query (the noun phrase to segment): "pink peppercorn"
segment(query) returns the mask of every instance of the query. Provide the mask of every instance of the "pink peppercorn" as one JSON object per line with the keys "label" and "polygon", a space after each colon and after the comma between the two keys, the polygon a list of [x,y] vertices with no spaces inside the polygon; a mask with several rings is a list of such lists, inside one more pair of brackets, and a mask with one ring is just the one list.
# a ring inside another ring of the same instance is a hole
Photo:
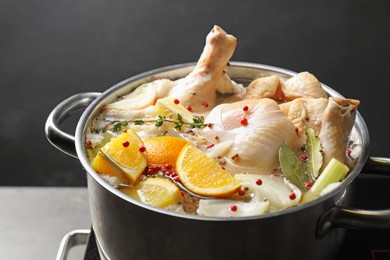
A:
{"label": "pink peppercorn", "polygon": [[236,205],[232,205],[231,207],[230,205],[230,209],[232,212],[236,212],[238,209],[238,207]]}

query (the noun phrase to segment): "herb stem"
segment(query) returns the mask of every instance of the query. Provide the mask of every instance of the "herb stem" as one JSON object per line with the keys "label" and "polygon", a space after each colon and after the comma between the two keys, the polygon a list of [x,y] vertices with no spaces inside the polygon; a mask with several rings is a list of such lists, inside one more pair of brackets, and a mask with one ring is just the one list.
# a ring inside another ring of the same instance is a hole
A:
{"label": "herb stem", "polygon": [[[132,123],[138,123],[142,121],[142,123],[155,123],[159,121],[167,122],[175,124],[189,125],[190,126],[193,128],[203,128],[209,125],[210,124],[205,124],[203,119],[199,118],[194,118],[194,123],[192,123],[184,122],[183,120],[179,120],[167,119],[167,118],[163,116],[159,116],[159,118],[157,119],[142,119],[130,120],[127,122]],[[177,117],[180,118],[180,116]]]}
{"label": "herb stem", "polygon": [[118,132],[128,125],[128,123],[133,123],[136,125],[142,125],[145,123],[154,123],[156,127],[158,127],[162,126],[164,122],[172,123],[175,124],[175,128],[179,130],[181,130],[182,125],[187,125],[191,127],[192,128],[203,128],[210,125],[211,124],[205,124],[204,122],[204,118],[200,117],[194,117],[193,119],[193,123],[184,122],[181,115],[177,114],[177,120],[170,119],[165,116],[163,116],[159,115],[157,119],[141,118],[143,119],[128,120],[116,122],[110,130],[114,132]]}

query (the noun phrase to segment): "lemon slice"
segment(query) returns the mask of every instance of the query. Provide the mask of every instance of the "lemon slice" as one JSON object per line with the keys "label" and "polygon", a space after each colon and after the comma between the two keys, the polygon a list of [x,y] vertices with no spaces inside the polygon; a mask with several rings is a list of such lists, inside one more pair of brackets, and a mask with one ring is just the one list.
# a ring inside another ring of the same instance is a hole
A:
{"label": "lemon slice", "polygon": [[231,174],[222,168],[216,161],[209,157],[200,150],[191,144],[187,144],[181,151],[176,162],[176,170],[181,181],[186,188],[195,193],[200,195],[207,196],[222,197],[230,195],[236,192],[241,187]]}
{"label": "lemon slice", "polygon": [[121,191],[130,196],[140,201],[153,206],[161,208],[165,208],[171,206],[177,205],[180,199],[180,191],[178,187],[170,181],[166,179],[159,177],[149,178],[141,182],[133,187],[125,188],[121,189]]}
{"label": "lemon slice", "polygon": [[158,99],[156,103],[155,107],[152,112],[152,115],[157,116],[161,115],[162,116],[167,116],[173,114],[176,120],[176,115],[179,114],[183,117],[183,122],[189,123],[193,123],[193,114],[182,105],[179,103],[176,104],[174,99],[166,97],[167,98]]}
{"label": "lemon slice", "polygon": [[157,136],[159,137],[154,137],[144,140],[144,144],[148,152],[147,157],[148,155],[148,164],[169,164],[175,167],[176,161],[181,149],[189,142],[185,140],[177,137],[167,136]]}
{"label": "lemon slice", "polygon": [[146,167],[147,163],[147,155],[146,150],[143,143],[141,139],[134,130],[128,128],[127,132],[123,133],[117,137],[113,139],[102,148],[101,151],[107,158],[122,170],[129,181],[133,184],[135,183]]}

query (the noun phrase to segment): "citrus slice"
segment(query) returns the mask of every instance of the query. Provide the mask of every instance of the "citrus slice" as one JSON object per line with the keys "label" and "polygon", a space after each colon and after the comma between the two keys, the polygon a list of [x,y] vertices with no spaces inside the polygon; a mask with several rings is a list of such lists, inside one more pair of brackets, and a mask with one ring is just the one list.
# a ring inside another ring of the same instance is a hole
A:
{"label": "citrus slice", "polygon": [[175,120],[176,118],[177,120],[177,114],[179,114],[182,116],[183,122],[189,123],[193,123],[193,117],[194,117],[192,113],[182,105],[181,105],[179,100],[175,100],[171,98],[165,97],[167,98],[158,99],[152,112],[153,116],[167,116],[173,114]]}
{"label": "citrus slice", "polygon": [[170,164],[175,168],[177,158],[182,148],[189,142],[183,139],[175,137],[169,136],[157,136],[159,137],[154,137],[144,140],[144,145],[148,151],[147,155],[149,164]]}
{"label": "citrus slice", "polygon": [[180,196],[180,192],[178,187],[170,181],[166,179],[159,177],[149,178],[141,182],[133,187],[125,188],[121,189],[121,191],[137,200],[138,200],[150,205],[161,208],[166,208],[166,207],[175,205],[179,202]]}
{"label": "citrus slice", "polygon": [[107,158],[122,170],[129,181],[133,184],[135,183],[146,167],[147,163],[147,155],[146,150],[143,143],[141,139],[134,130],[128,128],[127,132],[123,133],[117,137],[113,139],[102,148],[101,151]]}
{"label": "citrus slice", "polygon": [[240,186],[231,174],[222,168],[216,161],[209,157],[200,150],[191,144],[187,144],[181,151],[176,162],[176,170],[181,181],[184,186],[191,191],[197,194],[205,196],[221,197],[230,195],[236,192],[240,187]]}
{"label": "citrus slice", "polygon": [[122,180],[126,179],[123,174],[123,171],[106,157],[103,153],[99,151],[93,160],[91,164],[91,167],[99,174],[106,174],[112,176],[117,177]]}

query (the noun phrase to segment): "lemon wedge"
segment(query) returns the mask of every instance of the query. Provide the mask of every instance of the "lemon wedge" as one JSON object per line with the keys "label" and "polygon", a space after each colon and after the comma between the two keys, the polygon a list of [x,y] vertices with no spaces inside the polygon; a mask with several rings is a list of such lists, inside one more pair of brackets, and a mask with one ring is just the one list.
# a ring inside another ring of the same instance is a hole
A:
{"label": "lemon wedge", "polygon": [[189,123],[193,123],[193,119],[194,117],[192,113],[182,105],[180,104],[178,100],[175,100],[167,97],[165,98],[158,99],[152,112],[152,115],[157,116],[166,116],[173,115],[174,120],[175,119],[176,119],[178,113],[182,116],[183,122]]}
{"label": "lemon wedge", "polygon": [[149,178],[141,182],[133,187],[123,188],[121,191],[133,198],[142,202],[146,204],[161,208],[165,208],[171,206],[177,205],[180,199],[180,191],[178,187],[170,181],[166,179],[159,177]]}
{"label": "lemon wedge", "polygon": [[91,167],[99,174],[104,174],[116,177],[120,179],[121,180],[126,180],[124,173],[121,169],[107,158],[100,150],[93,160],[91,164]]}

